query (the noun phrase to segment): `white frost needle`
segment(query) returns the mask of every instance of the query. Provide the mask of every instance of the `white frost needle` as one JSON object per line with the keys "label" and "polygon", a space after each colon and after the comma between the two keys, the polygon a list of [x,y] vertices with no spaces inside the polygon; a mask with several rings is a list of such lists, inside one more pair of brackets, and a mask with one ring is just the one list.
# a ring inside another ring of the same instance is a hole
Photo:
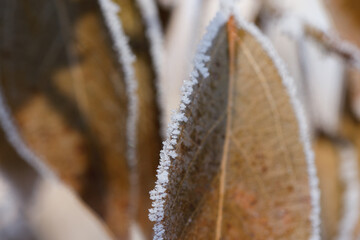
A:
{"label": "white frost needle", "polygon": [[210,47],[221,26],[225,25],[226,17],[223,13],[218,13],[214,19],[207,28],[207,32],[203,38],[198,48],[194,61],[194,69],[190,76],[190,79],[184,82],[182,89],[182,95],[179,112],[173,113],[170,125],[169,126],[167,134],[167,139],[164,143],[164,145],[160,155],[160,163],[157,172],[157,178],[155,189],[150,192],[151,198],[153,200],[152,207],[149,211],[150,212],[149,216],[150,220],[156,222],[154,228],[155,234],[154,239],[157,240],[163,239],[165,230],[162,222],[164,218],[164,205],[167,194],[166,192],[169,179],[168,178],[169,174],[168,171],[173,161],[177,161],[177,154],[174,148],[178,141],[178,137],[180,133],[179,126],[181,122],[186,122],[185,111],[190,102],[190,98],[193,92],[194,85],[198,84],[198,78],[200,74],[205,78],[209,76],[208,70],[205,66],[205,63],[211,59],[205,54]]}
{"label": "white frost needle", "polygon": [[118,14],[120,10],[119,6],[111,0],[99,0],[100,6],[112,38],[115,50],[118,56],[118,60],[123,68],[125,78],[125,82],[128,99],[127,135],[127,142],[128,146],[127,151],[127,158],[130,169],[130,187],[131,191],[130,194],[132,199],[130,209],[131,214],[135,215],[138,199],[138,172],[136,150],[137,140],[136,138],[137,134],[138,112],[138,99],[137,91],[138,85],[133,66],[133,62],[135,61],[135,57],[129,45],[127,36],[125,35],[120,18]]}
{"label": "white frost needle", "polygon": [[136,167],[136,154],[135,150],[136,142],[136,125],[138,117],[137,108],[138,101],[136,91],[137,93],[137,82],[133,68],[133,64],[135,57],[130,48],[127,37],[124,35],[122,24],[119,18],[118,13],[120,11],[120,7],[115,3],[111,0],[99,0],[100,5],[108,28],[110,32],[112,38],[114,42],[114,47],[116,51],[118,56],[118,61],[122,64],[125,75],[125,79],[127,91],[127,94],[129,98],[129,105],[128,103],[129,115],[127,121],[127,129],[128,143],[129,147],[128,154],[129,165],[132,167]]}

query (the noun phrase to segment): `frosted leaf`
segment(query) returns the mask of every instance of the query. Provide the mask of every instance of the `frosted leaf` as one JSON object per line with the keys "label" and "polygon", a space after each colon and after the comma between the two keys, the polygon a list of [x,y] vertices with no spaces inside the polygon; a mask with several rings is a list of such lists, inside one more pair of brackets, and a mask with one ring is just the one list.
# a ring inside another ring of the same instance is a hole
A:
{"label": "frosted leaf", "polygon": [[[2,99],[8,109],[9,117],[14,118],[13,122],[24,141],[58,176],[94,210],[119,238],[127,238],[129,220],[129,169],[127,149],[136,144],[127,135],[128,113],[130,112],[126,78],[132,74],[124,70],[132,67],[133,56],[128,52],[130,48],[116,50],[110,35],[98,1],[57,1],[37,0],[34,8],[30,12],[46,12],[46,14],[32,14],[33,21],[28,21],[28,3],[20,0],[0,0],[0,26],[7,26],[7,31],[0,31],[0,38],[5,40],[4,44],[0,44],[1,51],[7,50],[12,57],[0,56],[0,70],[3,75],[1,81]],[[105,2],[105,9],[117,17],[116,11],[120,8],[110,2]],[[121,34],[116,46],[124,48],[125,41]],[[125,52],[127,62],[122,62],[117,50]],[[111,20],[113,33],[118,31],[116,23]],[[4,130],[12,132],[11,127],[4,126]],[[10,39],[6,37],[9,30],[12,34]],[[39,23],[36,28],[31,27],[34,22]],[[122,219],[121,227],[115,219]]]}
{"label": "frosted leaf", "polygon": [[136,142],[136,125],[138,117],[137,107],[138,101],[136,93],[137,89],[137,82],[135,78],[135,74],[132,65],[135,60],[135,57],[132,52],[128,44],[128,38],[124,35],[122,24],[120,20],[117,15],[121,8],[116,3],[111,0],[99,0],[100,5],[105,19],[111,35],[114,42],[114,47],[117,53],[119,62],[122,63],[124,74],[125,72],[125,78],[127,90],[127,94],[129,99],[128,109],[129,112],[127,122],[127,126],[128,144],[129,146],[127,154],[128,156],[129,164],[133,169],[136,165],[136,154],[135,150]]}
{"label": "frosted leaf", "polygon": [[196,44],[199,39],[201,34],[198,30],[200,26],[201,17],[204,10],[202,2],[206,2],[207,1],[195,0],[182,0],[177,3],[177,7],[175,8],[169,23],[169,31],[165,39],[165,46],[164,59],[165,59],[161,74],[160,83],[163,90],[164,111],[162,123],[166,126],[171,120],[171,111],[177,108],[181,95],[181,86],[184,79],[186,79],[191,66],[189,60],[191,60],[196,49]]}
{"label": "frosted leaf", "polygon": [[[274,238],[289,237],[319,239],[319,199],[318,182],[304,113],[301,105],[297,98],[294,84],[268,40],[254,26],[237,19],[237,26],[231,18],[228,23],[228,32],[224,26],[227,17],[220,13],[211,24],[198,49],[190,79],[184,85],[181,112],[187,117],[187,122],[170,124],[168,139],[164,145],[158,175],[168,168],[168,181],[164,182],[158,177],[157,186],[162,186],[167,194],[162,198],[156,188],[151,194],[155,206],[150,212],[150,219],[155,220],[155,239],[190,238],[199,239],[220,238],[225,236],[236,239],[246,239],[250,234],[260,239],[265,238],[271,234]],[[274,212],[287,212],[296,224],[286,223],[272,217]],[[289,206],[293,203],[287,199],[310,199],[295,209]],[[282,203],[277,205],[275,198]],[[258,223],[258,218],[265,220]],[[236,218],[232,215],[238,213]]]}
{"label": "frosted leaf", "polygon": [[320,192],[318,186],[318,181],[316,173],[316,169],[314,159],[314,154],[311,147],[311,143],[309,134],[308,123],[306,118],[306,114],[304,110],[303,105],[300,101],[294,80],[290,77],[286,69],[284,64],[276,52],[274,48],[268,39],[263,35],[260,32],[254,25],[248,24],[246,22],[239,20],[241,26],[252,33],[267,52],[273,61],[278,70],[283,82],[284,86],[286,87],[298,121],[299,125],[299,134],[303,145],[306,158],[309,177],[310,195],[311,195],[312,213],[309,220],[311,220],[313,229],[311,237],[312,240],[319,239],[320,229],[319,227],[320,223],[320,202]]}
{"label": "frosted leaf", "polygon": [[[165,231],[162,223],[160,222],[163,220],[164,212],[164,202],[166,195],[162,195],[156,190],[162,188],[166,189],[168,182],[168,176],[169,174],[167,170],[172,162],[177,156],[176,152],[171,150],[177,144],[176,135],[180,133],[178,128],[181,122],[187,122],[188,118],[184,114],[187,110],[186,106],[190,103],[189,97],[192,95],[194,82],[197,81],[193,78],[190,78],[190,80],[186,81],[182,90],[183,93],[181,105],[183,106],[179,113],[174,113],[173,122],[169,126],[167,139],[164,145],[160,162],[158,173],[158,181],[157,179],[155,190],[151,192],[151,198],[155,200],[154,204],[156,207],[151,210],[149,216],[150,220],[157,222],[154,228],[155,234],[154,239],[162,239]],[[208,50],[202,46],[206,46],[210,47],[212,41],[218,33],[220,26],[225,23],[225,16],[219,13],[209,26],[207,32],[198,48],[201,55]],[[196,63],[194,72],[197,72],[200,64],[200,69],[203,65],[201,60]],[[167,178],[163,178],[163,174],[166,174]],[[206,58],[201,58],[202,60],[206,60]]]}
{"label": "frosted leaf", "polygon": [[[154,0],[137,0],[138,5],[142,13],[143,20],[146,26],[146,33],[149,41],[151,45],[151,53],[154,66],[154,69],[156,73],[156,77],[155,82],[157,93],[157,103],[161,110],[162,114],[165,110],[163,105],[165,101],[164,96],[164,91],[167,89],[163,89],[163,85],[161,85],[160,80],[162,66],[164,65],[164,60],[163,37],[162,30],[159,18],[159,14]],[[161,122],[161,128],[165,128],[166,124]],[[165,132],[165,129],[160,129],[161,132]]]}
{"label": "frosted leaf", "polygon": [[[136,82],[137,88],[129,88],[128,95],[130,99],[128,124],[132,124],[128,131],[128,138],[132,147],[133,156],[129,155],[129,158],[136,160],[131,166],[131,208],[130,212],[147,237],[152,236],[152,224],[147,218],[147,209],[152,205],[148,197],[148,192],[154,187],[155,177],[155,173],[158,162],[158,155],[161,148],[161,136],[159,128],[160,122],[159,111],[159,106],[160,99],[157,95],[158,91],[158,80],[162,62],[162,39],[160,26],[156,8],[152,0],[124,1],[113,0],[120,5],[121,11],[113,14],[122,25],[122,34],[128,36],[126,40],[119,36],[120,32],[113,35],[114,42],[121,40],[128,45],[132,47],[132,54],[136,57],[130,66],[133,72],[129,75],[133,78],[132,81]],[[129,61],[127,63],[123,56],[118,62],[128,65]],[[124,51],[124,47],[117,52],[121,53]],[[130,24],[130,22],[136,22],[139,24]],[[136,100],[136,105],[130,104]],[[131,118],[131,113],[136,116]],[[129,81],[127,85],[131,86]]]}
{"label": "frosted leaf", "polygon": [[[177,108],[182,93],[181,88],[183,81],[187,76],[191,69],[190,60],[194,58],[197,44],[204,33],[210,21],[216,14],[220,7],[224,10],[234,7],[236,11],[250,21],[254,21],[261,7],[261,1],[257,0],[209,0],[205,1],[197,0],[183,0],[178,2],[170,20],[169,29],[165,41],[165,61],[161,77],[161,83],[166,91],[162,94],[165,101],[164,118],[163,122],[166,124],[171,120],[171,110]],[[200,72],[192,72],[195,79]],[[207,56],[196,55],[198,58]],[[208,48],[205,43],[202,48]],[[202,73],[206,75],[207,72]]]}

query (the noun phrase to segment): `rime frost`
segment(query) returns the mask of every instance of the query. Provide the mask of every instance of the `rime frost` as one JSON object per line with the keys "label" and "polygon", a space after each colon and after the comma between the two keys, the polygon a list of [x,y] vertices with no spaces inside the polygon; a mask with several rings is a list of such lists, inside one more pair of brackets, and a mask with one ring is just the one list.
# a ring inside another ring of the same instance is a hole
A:
{"label": "rime frost", "polygon": [[207,28],[207,32],[204,36],[198,48],[194,61],[194,69],[190,76],[189,80],[185,81],[182,90],[182,97],[179,112],[174,112],[171,119],[171,123],[169,125],[167,133],[167,139],[160,154],[160,163],[157,172],[157,178],[155,189],[150,192],[151,199],[153,200],[152,207],[149,211],[149,219],[155,222],[154,231],[155,233],[154,240],[162,240],[165,230],[162,221],[164,217],[164,206],[168,181],[168,170],[172,161],[176,161],[177,154],[174,148],[178,141],[178,137],[180,133],[179,127],[181,123],[186,122],[188,120],[185,115],[185,111],[190,101],[190,97],[193,92],[193,88],[198,82],[197,78],[201,75],[205,78],[209,76],[209,72],[205,65],[210,59],[206,54],[218,32],[220,28],[226,21],[226,16],[220,12],[216,16]]}
{"label": "rime frost", "polygon": [[118,15],[119,10],[120,12],[120,7],[111,0],[98,0],[103,13],[107,26],[109,30],[114,43],[114,48],[118,56],[118,61],[122,64],[125,77],[126,87],[127,93],[129,100],[128,107],[129,115],[127,119],[127,131],[128,143],[129,147],[127,153],[129,164],[133,169],[136,165],[136,153],[135,149],[136,143],[136,125],[138,117],[137,110],[137,97],[136,93],[137,89],[137,84],[133,67],[133,63],[135,58],[129,46],[127,37],[124,35],[122,24]]}
{"label": "rime frost", "polygon": [[278,55],[270,42],[258,29],[255,25],[243,21],[240,17],[235,15],[238,25],[253,35],[262,46],[274,63],[277,68],[289,95],[292,104],[299,124],[299,131],[304,148],[308,169],[310,190],[312,209],[312,213],[310,217],[313,229],[310,239],[315,240],[320,239],[320,191],[318,187],[318,181],[316,169],[314,161],[314,154],[311,147],[311,143],[309,135],[308,124],[306,118],[304,109],[301,102],[299,101],[294,81],[289,75],[284,64]]}
{"label": "rime frost", "polygon": [[[137,0],[142,16],[146,26],[146,30],[147,36],[151,44],[151,53],[155,69],[156,77],[156,84],[158,105],[160,106],[162,113],[165,111],[163,102],[165,101],[164,94],[164,89],[162,89],[162,85],[160,83],[160,77],[161,67],[163,64],[163,56],[164,52],[163,45],[163,38],[161,26],[158,16],[158,11],[154,2],[154,0]],[[165,132],[165,129],[161,129],[161,132]],[[164,125],[162,122],[161,126],[163,127]]]}
{"label": "rime frost", "polygon": [[[136,150],[137,138],[136,140],[137,130],[138,114],[137,110],[138,106],[137,89],[137,82],[134,71],[133,64],[135,57],[132,52],[128,43],[128,39],[123,31],[122,23],[118,14],[120,7],[111,0],[99,0],[99,3],[112,39],[113,40],[114,48],[117,54],[119,63],[122,65],[125,77],[125,81],[128,98],[127,136],[127,142],[128,146],[127,151],[127,158],[130,169],[130,194],[132,201],[130,208],[131,215],[135,215],[136,207],[138,196],[138,176],[137,165]],[[132,225],[136,224],[134,221]],[[131,234],[134,234],[133,230]]]}
{"label": "rime frost", "polygon": [[161,26],[160,22],[158,18],[158,12],[155,4],[153,0],[136,0],[140,8],[144,22],[145,22],[146,28],[147,37],[151,43],[151,54],[154,62],[156,74],[158,76],[160,75],[160,71],[163,59],[163,39]]}
{"label": "rime frost", "polygon": [[[208,28],[208,30],[199,47],[194,62],[194,70],[190,75],[190,80],[186,81],[182,88],[183,95],[181,101],[179,113],[174,113],[168,129],[168,136],[160,155],[160,164],[157,171],[157,180],[155,189],[150,192],[151,198],[153,201],[152,208],[149,215],[150,220],[156,222],[154,229],[155,233],[154,239],[162,239],[165,231],[164,226],[162,222],[164,217],[164,206],[168,181],[168,170],[171,165],[172,161],[176,161],[176,154],[174,147],[177,143],[180,132],[179,127],[179,123],[187,121],[184,113],[190,101],[190,97],[193,92],[193,86],[198,83],[197,77],[201,74],[205,79],[209,74],[208,70],[205,66],[205,63],[210,60],[206,53],[210,46],[220,27],[225,23],[228,18],[229,9],[225,6],[222,12],[218,13]],[[244,22],[237,16],[235,16],[239,26],[247,31],[254,36],[263,47],[276,66],[283,81],[284,86],[286,87],[299,124],[299,131],[304,148],[308,169],[312,211],[310,218],[313,230],[310,239],[315,240],[320,239],[320,216],[320,206],[319,202],[320,198],[320,192],[318,188],[318,182],[314,160],[314,155],[311,148],[308,127],[303,107],[297,96],[296,88],[294,84],[293,79],[289,77],[284,65],[272,46],[269,40],[261,34],[259,30],[252,24]]]}

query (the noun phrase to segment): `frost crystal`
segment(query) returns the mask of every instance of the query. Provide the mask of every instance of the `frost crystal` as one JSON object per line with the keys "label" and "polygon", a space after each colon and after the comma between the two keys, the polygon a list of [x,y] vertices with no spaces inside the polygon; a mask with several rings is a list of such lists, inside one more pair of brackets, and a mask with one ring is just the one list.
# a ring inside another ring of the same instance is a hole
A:
{"label": "frost crystal", "polygon": [[289,75],[284,64],[276,52],[269,39],[264,36],[254,24],[243,21],[240,17],[235,15],[238,25],[253,35],[262,46],[274,63],[277,68],[289,95],[292,104],[299,124],[299,131],[304,148],[308,168],[310,191],[312,208],[312,212],[310,219],[313,229],[312,234],[310,237],[311,240],[316,240],[320,239],[320,191],[318,185],[318,181],[314,159],[314,154],[311,147],[307,120],[303,106],[299,100],[297,91],[294,80]]}
{"label": "frost crystal", "polygon": [[[125,81],[128,98],[127,136],[127,142],[128,146],[127,151],[127,158],[130,169],[130,195],[132,200],[132,204],[130,207],[130,211],[134,216],[136,209],[136,205],[138,190],[138,177],[136,151],[137,137],[137,130],[138,114],[137,110],[138,106],[137,90],[138,86],[134,71],[133,64],[135,57],[132,52],[129,45],[128,40],[123,30],[122,24],[118,12],[120,11],[120,7],[111,0],[99,0],[99,3],[112,39],[113,40],[114,48],[117,54],[119,63],[121,63],[125,77]],[[132,225],[136,224],[134,221]]]}
{"label": "frost crystal", "polygon": [[137,93],[137,84],[133,67],[133,63],[135,58],[129,46],[127,37],[124,35],[122,24],[118,15],[120,8],[116,3],[112,2],[112,0],[98,0],[107,25],[114,43],[114,47],[116,52],[118,56],[118,60],[122,65],[125,76],[125,80],[127,89],[127,93],[129,100],[128,107],[129,111],[129,115],[127,121],[127,130],[128,144],[129,146],[127,154],[130,167],[134,168],[136,165],[136,153],[135,149],[136,143],[136,126],[138,117],[137,110],[138,101],[136,91]]}
{"label": "frost crystal", "polygon": [[[164,89],[161,88],[160,77],[161,67],[163,63],[163,56],[164,52],[163,47],[163,38],[161,25],[158,16],[158,11],[156,5],[153,0],[137,0],[138,5],[142,14],[143,19],[145,23],[147,36],[151,44],[151,53],[155,69],[156,77],[157,77],[156,81],[157,95],[158,104],[164,113],[164,108],[163,104],[164,100]],[[161,132],[165,132],[165,129],[161,129]],[[163,122],[160,126],[164,126]]]}
{"label": "frost crystal", "polygon": [[188,120],[185,115],[185,111],[189,103],[190,103],[194,85],[198,84],[197,78],[201,75],[205,78],[209,76],[209,72],[205,65],[210,59],[206,54],[218,32],[221,26],[225,24],[227,18],[223,13],[219,12],[207,28],[207,32],[204,36],[198,48],[197,53],[194,59],[194,67],[193,71],[190,75],[190,79],[184,82],[182,89],[182,97],[179,112],[174,112],[167,132],[167,139],[164,143],[163,149],[160,155],[160,163],[157,172],[157,178],[155,189],[150,192],[150,198],[153,200],[152,207],[149,211],[149,219],[156,222],[154,228],[155,235],[154,240],[162,240],[165,232],[164,226],[162,222],[164,218],[164,206],[168,181],[168,170],[171,165],[171,161],[176,161],[177,154],[174,148],[178,141],[178,137],[180,133],[179,127],[181,122],[187,122]]}

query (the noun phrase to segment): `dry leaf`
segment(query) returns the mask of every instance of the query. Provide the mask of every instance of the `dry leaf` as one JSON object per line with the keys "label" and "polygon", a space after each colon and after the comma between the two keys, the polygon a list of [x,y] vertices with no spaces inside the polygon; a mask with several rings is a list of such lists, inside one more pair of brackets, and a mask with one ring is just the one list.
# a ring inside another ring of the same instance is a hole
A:
{"label": "dry leaf", "polygon": [[[224,4],[228,1],[216,0],[209,0],[205,1],[199,0],[183,0],[178,2],[170,21],[166,36],[165,49],[165,57],[166,61],[162,70],[161,83],[164,89],[164,101],[165,103],[163,121],[167,127],[171,119],[172,111],[177,108],[181,97],[181,87],[184,80],[188,78],[188,74],[191,69],[191,64],[190,60],[193,59],[196,49],[197,44],[204,33],[209,22],[215,15],[218,10],[220,5]],[[243,0],[234,2],[234,11],[242,16],[247,20],[254,21],[260,9],[260,1],[256,0]]]}
{"label": "dry leaf", "polygon": [[360,182],[359,173],[358,152],[354,146],[351,142],[343,141],[338,145],[340,156],[340,165],[339,169],[340,173],[340,179],[344,190],[342,198],[342,216],[339,223],[338,230],[337,239],[343,240],[350,239],[355,239],[359,236],[360,212]]}
{"label": "dry leaf", "polygon": [[192,57],[194,53],[194,49],[201,33],[200,27],[202,23],[202,17],[206,8],[205,6],[202,6],[202,1],[196,0],[185,0],[177,2],[178,6],[173,11],[170,20],[165,40],[165,46],[164,58],[166,60],[162,69],[161,78],[161,84],[164,90],[163,95],[164,111],[163,122],[166,127],[170,121],[171,111],[175,109],[180,99],[181,86],[190,69],[189,61]]}
{"label": "dry leaf", "polygon": [[79,193],[82,199],[102,217],[119,238],[126,239],[128,234],[129,214],[129,171],[126,154],[127,150],[127,131],[128,101],[123,71],[125,63],[119,64],[112,48],[112,42],[107,31],[100,8],[96,1],[75,0],[35,1],[23,1],[5,0],[0,3],[1,51],[0,59],[1,85],[20,132],[24,139],[37,154],[42,156],[51,168],[68,184]]}
{"label": "dry leaf", "polygon": [[265,12],[261,17],[261,28],[264,33],[268,36],[274,45],[281,58],[285,61],[289,71],[294,80],[298,90],[300,99],[303,102],[307,112],[309,112],[309,105],[307,97],[305,74],[304,70],[302,66],[302,62],[304,62],[302,58],[302,52],[299,47],[302,41],[301,36],[297,36],[294,34],[290,37],[288,32],[297,28],[300,23],[292,16],[285,15],[278,18],[276,17],[263,17],[267,15],[271,16],[271,14]]}
{"label": "dry leaf", "polygon": [[[326,4],[337,31],[342,38],[354,44],[359,48],[360,46],[360,34],[358,30],[360,26],[360,5],[359,1],[355,0],[327,0]],[[360,111],[359,101],[357,96],[360,95],[359,84],[359,80],[355,80],[358,78],[357,76],[356,70],[349,66],[348,70],[352,73],[349,74],[353,76],[348,83],[352,92],[350,98],[350,103],[354,114],[360,119],[359,115]]]}
{"label": "dry leaf", "polygon": [[157,222],[155,226],[155,239],[306,239],[319,237],[318,201],[317,182],[315,170],[302,108],[296,98],[292,81],[287,77],[282,65],[267,39],[263,37],[255,27],[238,20],[230,19],[226,30],[224,15],[219,14],[211,24],[195,58],[195,68],[190,80],[184,84],[184,93],[179,113],[174,115],[168,138],[163,148],[156,189],[152,191],[153,207],[150,211],[150,218]]}
{"label": "dry leaf", "polygon": [[138,104],[138,119],[136,128],[137,136],[136,148],[137,174],[134,187],[139,191],[136,204],[136,218],[148,238],[151,238],[153,232],[152,230],[153,224],[148,220],[147,211],[151,206],[151,202],[149,198],[149,191],[154,188],[156,176],[156,168],[158,164],[159,154],[161,149],[160,122],[157,95],[157,81],[160,61],[155,58],[162,54],[161,49],[153,49],[157,41],[161,41],[161,39],[154,40],[149,33],[150,28],[155,26],[148,26],[147,23],[154,25],[158,20],[153,15],[153,20],[143,18],[145,11],[154,6],[152,1],[114,0],[120,7],[119,17],[123,25],[125,35],[128,36],[129,44],[136,58],[133,63],[135,74],[138,84]]}
{"label": "dry leaf", "polygon": [[360,223],[360,186],[358,156],[358,152],[351,142],[344,139],[338,138],[331,140],[323,136],[316,138],[315,146],[316,160],[320,184],[321,195],[322,239],[337,239],[342,240],[353,239],[357,239]]}
{"label": "dry leaf", "polygon": [[51,172],[42,171],[42,168],[33,168],[40,159],[29,150],[20,137],[7,111],[1,95],[0,100],[0,116],[1,130],[0,134],[1,176],[0,192],[1,196],[0,207],[1,214],[0,231],[0,235],[1,239],[55,239],[63,240],[68,239],[101,239],[108,240],[113,239],[106,228],[100,220],[94,216],[92,212],[67,188],[53,176]]}
{"label": "dry leaf", "polygon": [[318,137],[314,142],[314,149],[316,162],[316,166],[318,171],[319,182],[319,186],[321,191],[321,231],[323,239],[332,239],[336,236],[338,228],[339,221],[341,217],[341,213],[342,201],[341,199],[342,193],[341,185],[339,181],[340,180],[339,163],[340,159],[338,151],[336,147],[333,142],[328,139],[324,137]]}
{"label": "dry leaf", "polygon": [[348,95],[350,107],[352,112],[359,121],[360,117],[360,71],[356,67],[350,66],[347,69],[347,73],[348,89],[347,93]]}
{"label": "dry leaf", "polygon": [[356,0],[327,0],[325,2],[335,26],[341,37],[355,44],[360,48],[360,34],[358,30],[360,26],[360,2]]}
{"label": "dry leaf", "polygon": [[322,239],[337,239],[341,240],[354,239],[359,235],[360,213],[360,188],[358,152],[352,143],[343,138],[337,138],[331,140],[323,136],[316,138],[315,148],[317,168],[320,182],[321,196],[321,204],[322,208],[321,212],[322,220]]}

